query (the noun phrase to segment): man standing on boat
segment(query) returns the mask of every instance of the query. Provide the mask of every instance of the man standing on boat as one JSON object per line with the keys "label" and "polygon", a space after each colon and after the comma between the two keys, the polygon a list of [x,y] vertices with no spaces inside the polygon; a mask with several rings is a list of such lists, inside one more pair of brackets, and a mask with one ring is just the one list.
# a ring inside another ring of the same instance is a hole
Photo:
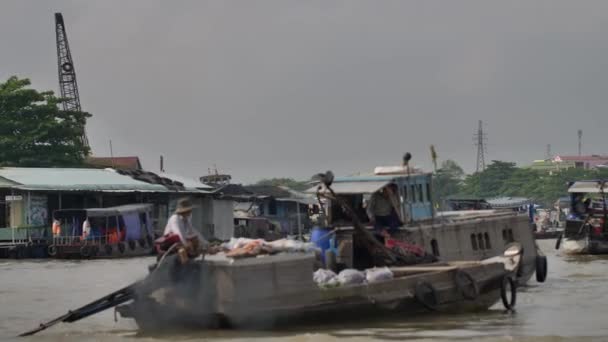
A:
{"label": "man standing on boat", "polygon": [[391,184],[372,194],[367,207],[367,214],[375,230],[385,237],[389,237],[391,232],[393,233],[403,224],[398,211],[399,206],[397,197],[395,193],[396,191],[394,184]]}
{"label": "man standing on boat", "polygon": [[165,228],[163,236],[165,243],[170,246],[162,246],[169,248],[176,243],[182,244],[178,248],[178,253],[183,262],[187,260],[188,256],[193,257],[199,255],[201,251],[207,244],[207,242],[204,238],[201,233],[194,229],[192,225],[192,213],[193,207],[189,198],[183,198],[178,201],[176,209],[174,213],[169,219]]}

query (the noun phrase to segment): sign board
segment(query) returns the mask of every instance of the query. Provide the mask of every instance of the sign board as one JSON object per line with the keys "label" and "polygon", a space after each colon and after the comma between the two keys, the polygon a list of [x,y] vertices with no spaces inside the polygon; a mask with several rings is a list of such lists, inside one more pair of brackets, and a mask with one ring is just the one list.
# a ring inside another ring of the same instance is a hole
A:
{"label": "sign board", "polygon": [[9,195],[5,196],[5,201],[9,202],[12,201],[22,201],[22,196],[18,195]]}

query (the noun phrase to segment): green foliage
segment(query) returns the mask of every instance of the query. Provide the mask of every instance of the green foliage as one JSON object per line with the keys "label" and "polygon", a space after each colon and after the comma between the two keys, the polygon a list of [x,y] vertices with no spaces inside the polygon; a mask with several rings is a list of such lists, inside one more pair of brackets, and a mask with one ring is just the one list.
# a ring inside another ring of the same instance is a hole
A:
{"label": "green foliage", "polygon": [[511,196],[526,197],[543,204],[550,205],[560,197],[567,195],[568,182],[589,179],[604,179],[608,177],[608,170],[589,170],[573,168],[557,171],[551,173],[525,168],[517,168],[514,163],[498,161],[494,161],[482,172],[473,174],[466,177],[460,193],[482,198],[489,198],[501,196]]}
{"label": "green foliage", "polygon": [[457,163],[452,160],[444,160],[434,176],[433,183],[433,197],[437,202],[451,195],[460,193],[462,189],[462,182],[464,175],[464,171]]}
{"label": "green foliage", "polygon": [[34,166],[43,167],[66,166],[80,166],[89,152],[89,148],[83,145],[79,138],[83,135],[86,120],[91,114],[83,112],[72,112],[60,110],[58,106],[61,102],[51,91],[41,92],[28,88],[30,81],[12,76],[5,82],[0,84],[0,166]]}
{"label": "green foliage", "polygon": [[279,186],[284,186],[297,191],[303,191],[309,188],[310,186],[307,181],[297,181],[291,178],[271,178],[269,179],[263,179],[254,184],[256,185]]}

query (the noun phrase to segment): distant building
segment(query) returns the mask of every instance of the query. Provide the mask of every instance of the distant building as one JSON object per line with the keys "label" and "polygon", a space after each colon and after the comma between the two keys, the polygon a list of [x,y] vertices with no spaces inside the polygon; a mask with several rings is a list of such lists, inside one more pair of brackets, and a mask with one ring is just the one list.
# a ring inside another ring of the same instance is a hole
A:
{"label": "distant building", "polygon": [[100,208],[137,203],[150,203],[154,205],[152,221],[156,231],[161,234],[167,219],[174,211],[179,198],[187,196],[192,198],[194,204],[193,223],[208,238],[230,239],[233,233],[233,200],[219,198],[211,187],[194,180],[179,176],[141,171],[86,168],[16,168],[0,167],[0,241],[4,232],[9,236],[15,233],[10,230],[3,230],[2,227],[13,228],[50,227],[54,211],[60,209]]}
{"label": "distant building", "polygon": [[142,166],[138,157],[136,156],[112,157],[96,157],[90,156],[85,160],[85,164],[90,167],[99,168],[110,168],[124,170],[142,170]]}
{"label": "distant building", "polygon": [[530,168],[535,170],[548,171],[548,172],[562,170],[571,168],[592,169],[605,167],[608,163],[608,155],[598,155],[574,156],[558,155],[551,159],[537,160],[534,161]]}

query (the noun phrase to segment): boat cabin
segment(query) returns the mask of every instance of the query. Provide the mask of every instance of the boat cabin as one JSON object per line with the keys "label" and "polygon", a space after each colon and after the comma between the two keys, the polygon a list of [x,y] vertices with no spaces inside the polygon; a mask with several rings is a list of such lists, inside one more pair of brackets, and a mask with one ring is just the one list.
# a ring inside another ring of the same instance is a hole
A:
{"label": "boat cabin", "polygon": [[[371,225],[367,212],[367,208],[373,195],[380,192],[387,187],[391,189],[397,200],[395,209],[405,225],[416,222],[429,220],[434,217],[434,213],[431,185],[432,177],[430,173],[411,173],[402,172],[390,174],[377,174],[365,176],[336,177],[331,187],[335,194],[348,203],[356,213],[361,223]],[[352,226],[352,221],[339,205],[327,201],[325,208],[327,225],[333,227]],[[315,187],[308,192],[316,191]],[[322,186],[322,191],[328,190]]]}
{"label": "boat cabin", "polygon": [[606,222],[605,218],[607,211],[606,193],[608,190],[608,184],[602,180],[591,180],[587,181],[578,181],[569,183],[570,206],[568,215],[566,219],[565,237],[579,235],[586,233],[585,226],[592,227],[591,236],[598,235],[603,235],[606,230]]}

